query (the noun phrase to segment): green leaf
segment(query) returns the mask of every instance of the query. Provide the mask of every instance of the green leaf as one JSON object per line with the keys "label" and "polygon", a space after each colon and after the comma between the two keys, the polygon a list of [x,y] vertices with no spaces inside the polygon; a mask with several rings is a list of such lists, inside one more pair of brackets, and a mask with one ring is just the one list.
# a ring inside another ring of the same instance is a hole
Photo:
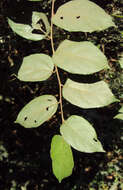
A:
{"label": "green leaf", "polygon": [[53,22],[55,25],[60,27],[68,31],[73,32],[79,31],[86,32],[90,32],[103,30],[107,28],[115,25],[112,21],[112,17],[109,15],[100,7],[93,2],[86,0],[74,0],[66,3],[59,7],[56,13],[53,18]]}
{"label": "green leaf", "polygon": [[119,110],[120,113],[115,116],[114,119],[119,119],[123,120],[123,105]]}
{"label": "green leaf", "polygon": [[114,119],[118,119],[123,120],[123,113],[121,113],[117,114],[114,118]]}
{"label": "green leaf", "polygon": [[26,128],[34,128],[40,126],[42,124],[46,121],[50,119],[55,113],[57,109],[58,105],[58,103],[55,97],[51,95],[43,95],[34,99],[24,106],[20,112],[19,113],[15,122],[16,123],[18,123]]}
{"label": "green leaf", "polygon": [[24,57],[23,61],[18,73],[18,79],[20,79],[22,81],[31,81],[29,82],[43,81],[47,79],[51,76],[53,71],[54,65],[52,61],[51,57],[45,54],[33,54],[31,55],[30,55],[26,57]]}
{"label": "green leaf", "polygon": [[32,33],[33,29],[30,25],[16,23],[10,19],[8,17],[8,23],[12,30],[17,34],[22,37],[26,39],[36,41],[41,40],[46,36],[41,34],[36,34]]}
{"label": "green leaf", "polygon": [[[33,29],[37,29],[42,31],[46,34],[44,35],[48,35],[48,34],[50,31],[50,25],[48,21],[47,16],[43,13],[39,12],[35,12],[35,10],[32,14],[32,25]],[[41,20],[43,23],[43,24],[41,24],[37,23]],[[43,25],[44,24],[45,25],[45,29],[42,29]]]}
{"label": "green leaf", "polygon": [[123,113],[123,105],[119,110],[119,112]]}
{"label": "green leaf", "polygon": [[91,74],[99,71],[103,69],[108,68],[108,63],[106,58],[104,54],[94,45],[90,42],[86,41],[82,42],[76,42],[68,40],[64,40],[60,45],[56,51],[53,56],[53,62],[59,67],[64,70],[74,74]]}
{"label": "green leaf", "polygon": [[88,153],[99,152],[105,152],[100,142],[97,138],[97,136],[95,130],[89,122],[82,117],[76,115],[72,115],[62,124],[60,128],[60,132],[67,143],[69,144],[75,149],[79,151]]}
{"label": "green leaf", "polygon": [[123,57],[121,57],[119,61],[120,65],[120,66],[123,70]]}
{"label": "green leaf", "polygon": [[62,137],[63,136],[57,135],[56,135],[52,138],[50,154],[51,155],[52,163],[53,172],[56,177],[60,183],[62,180],[63,179],[71,175],[72,174],[72,170],[74,166],[74,164],[72,152],[71,147],[66,143]]}
{"label": "green leaf", "polygon": [[104,81],[100,81],[95,83],[90,84],[82,83],[75,82],[69,79],[68,79],[63,87],[63,97],[72,104],[82,108],[97,108],[106,106],[114,102],[119,101],[114,96],[108,86]]}

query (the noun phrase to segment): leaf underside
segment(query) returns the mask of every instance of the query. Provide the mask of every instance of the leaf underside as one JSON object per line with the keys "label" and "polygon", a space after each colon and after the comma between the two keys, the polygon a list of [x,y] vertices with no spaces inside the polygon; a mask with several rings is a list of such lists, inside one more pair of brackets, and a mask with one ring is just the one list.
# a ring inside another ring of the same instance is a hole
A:
{"label": "leaf underside", "polygon": [[82,117],[76,115],[72,115],[62,124],[60,128],[60,132],[63,137],[68,144],[70,145],[75,149],[79,151],[88,153],[99,152],[105,152],[100,142],[97,138],[96,132],[90,123]]}
{"label": "leaf underside", "polygon": [[100,71],[100,70],[108,68],[108,63],[106,58],[104,54],[94,45],[90,42],[86,41],[82,42],[77,42],[68,40],[64,40],[60,45],[56,51],[53,56],[53,62],[60,68],[68,72],[75,74],[91,74]]}
{"label": "leaf underside", "polygon": [[34,54],[24,57],[22,64],[18,72],[18,79],[22,81],[30,82],[43,81],[47,79],[52,75],[54,67],[54,65],[52,61],[51,57],[45,54]]}
{"label": "leaf underside", "polygon": [[34,41],[42,40],[42,39],[46,36],[41,34],[36,34],[32,33],[33,29],[30,25],[16,23],[10,19],[8,19],[8,21],[9,25],[14,32],[20,36],[26,39]]}
{"label": "leaf underside", "polygon": [[55,113],[57,109],[58,105],[58,103],[55,97],[51,95],[43,95],[38,97],[37,97],[24,106],[20,112],[19,113],[15,122],[16,123],[18,123],[26,128],[33,128],[38,127],[46,121],[50,119]]}
{"label": "leaf underside", "polygon": [[114,96],[108,86],[104,81],[100,81],[95,83],[90,84],[82,83],[75,82],[69,79],[68,79],[63,87],[63,97],[72,104],[82,108],[97,108],[106,106],[114,102],[120,101],[114,97]]}
{"label": "leaf underside", "polygon": [[112,20],[112,17],[106,13],[103,9],[93,2],[86,0],[74,0],[66,3],[59,7],[56,13],[53,17],[53,22],[55,25],[64,29],[71,32],[73,31],[74,32],[80,31],[85,32],[91,32],[103,30],[107,28],[115,25]]}
{"label": "leaf underside", "polygon": [[[30,26],[31,25],[17,23],[8,18],[8,23],[11,28],[15,33],[24,38],[30,40],[34,41],[38,41],[43,39],[47,36],[50,31],[50,27],[47,17],[44,13],[38,12],[33,12],[32,15],[32,25]],[[46,29],[45,33],[41,34],[32,33],[34,29],[35,30],[37,29],[41,31],[43,30],[41,30],[41,26],[42,25],[38,24],[39,19],[40,21],[41,19]]]}
{"label": "leaf underside", "polygon": [[[48,21],[47,17],[44,13],[40,12],[33,11],[32,14],[32,25],[33,29],[37,29],[40,30],[41,28],[43,31],[45,33],[46,37],[50,31],[50,25]],[[43,22],[43,24],[38,24],[40,23],[38,22],[41,21]],[[45,24],[44,25],[45,29],[42,29],[42,27],[44,26],[42,25]]]}

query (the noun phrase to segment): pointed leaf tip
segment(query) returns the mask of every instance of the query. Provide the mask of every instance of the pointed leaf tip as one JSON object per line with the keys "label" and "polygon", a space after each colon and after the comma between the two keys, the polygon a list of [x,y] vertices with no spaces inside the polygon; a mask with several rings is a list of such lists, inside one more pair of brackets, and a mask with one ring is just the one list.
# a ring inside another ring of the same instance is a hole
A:
{"label": "pointed leaf tip", "polygon": [[74,165],[73,157],[71,147],[66,143],[62,137],[63,136],[57,135],[56,135],[52,138],[50,154],[51,155],[52,163],[53,172],[57,179],[58,179],[58,180],[60,184],[62,180],[67,177],[71,175],[72,173],[72,172]]}
{"label": "pointed leaf tip", "polygon": [[33,29],[30,25],[23,24],[17,23],[8,18],[8,23],[11,28],[15,33],[24,38],[29,40],[36,41],[42,40],[45,36],[45,35],[40,34],[36,34],[32,33]]}
{"label": "pointed leaf tip", "polygon": [[20,124],[21,125],[26,128],[34,128],[38,127],[46,121],[50,119],[55,113],[57,109],[58,105],[58,103],[55,97],[51,95],[43,95],[34,99],[24,106],[20,112],[19,113],[15,122]]}
{"label": "pointed leaf tip", "polygon": [[[24,38],[30,40],[35,41],[39,41],[43,39],[47,36],[50,31],[50,25],[48,21],[47,16],[43,13],[34,11],[32,14],[32,23],[30,27],[30,25],[17,23],[8,18],[8,23],[11,28],[15,33]],[[43,34],[39,34],[33,33],[33,30],[37,30],[35,29],[42,31],[41,25],[39,24],[38,23],[39,20],[43,20],[42,21],[45,27],[46,31],[43,31]]]}
{"label": "pointed leaf tip", "polygon": [[73,147],[75,149],[79,151],[88,153],[99,152],[105,152],[105,151],[102,146],[100,142],[97,138],[96,132],[95,130],[89,122],[82,117],[76,115],[72,115],[62,124],[60,128],[60,132],[63,137],[67,143]]}

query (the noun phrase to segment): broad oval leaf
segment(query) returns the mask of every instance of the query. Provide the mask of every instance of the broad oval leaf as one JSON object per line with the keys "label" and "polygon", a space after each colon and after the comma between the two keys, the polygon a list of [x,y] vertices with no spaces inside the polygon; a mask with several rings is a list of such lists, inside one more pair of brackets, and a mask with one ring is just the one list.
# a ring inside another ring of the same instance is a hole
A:
{"label": "broad oval leaf", "polygon": [[55,135],[52,139],[51,145],[50,156],[51,154],[52,164],[53,172],[56,177],[60,183],[62,180],[63,179],[71,175],[72,173],[72,172],[74,165],[73,157],[71,147],[64,141],[63,137],[59,135]]}
{"label": "broad oval leaf", "polygon": [[95,130],[89,122],[82,117],[76,115],[72,115],[62,124],[60,128],[60,132],[67,143],[69,144],[75,149],[79,151],[88,153],[99,152],[105,152],[100,142],[97,138],[97,136]]}
{"label": "broad oval leaf", "polygon": [[114,102],[119,101],[114,96],[108,86],[104,81],[100,81],[95,83],[90,84],[82,83],[75,82],[69,79],[68,79],[63,87],[63,97],[72,104],[82,108],[97,108],[106,106]]}
{"label": "broad oval leaf", "polygon": [[55,113],[57,109],[58,105],[58,103],[55,97],[51,95],[43,95],[38,97],[37,97],[24,106],[20,112],[19,113],[15,122],[16,123],[18,123],[26,128],[33,128],[38,127],[46,121],[50,119]]}
{"label": "broad oval leaf", "polygon": [[47,79],[51,76],[53,71],[54,65],[52,61],[51,57],[45,54],[34,54],[24,57],[23,61],[18,73],[18,79],[20,79],[22,81],[31,81],[29,82],[43,81]]}
{"label": "broad oval leaf", "polygon": [[53,17],[53,23],[58,26],[68,31],[75,32],[75,31],[90,32],[103,30],[107,28],[115,25],[112,21],[112,17],[106,13],[103,9],[93,2],[86,0],[74,0],[66,3],[59,7],[56,13]]}
{"label": "broad oval leaf", "polygon": [[[47,18],[46,14],[45,14],[41,12],[35,12],[35,10],[32,14],[32,25],[33,29],[36,29],[40,30],[47,36],[50,31],[50,25]],[[44,24],[41,24],[37,23],[41,20],[43,23]],[[45,29],[44,27],[45,25]]]}
{"label": "broad oval leaf", "polygon": [[64,40],[60,45],[56,51],[53,56],[53,61],[57,66],[66,71],[75,74],[91,74],[99,71],[103,69],[108,68],[108,63],[106,58],[104,54],[94,45],[90,42],[86,41],[82,42],[77,42],[68,40]]}
{"label": "broad oval leaf", "polygon": [[29,40],[36,41],[42,40],[45,36],[45,35],[40,34],[36,34],[32,33],[33,29],[30,25],[23,24],[17,23],[15,23],[15,22],[8,18],[8,23],[11,28],[15,33],[24,38]]}

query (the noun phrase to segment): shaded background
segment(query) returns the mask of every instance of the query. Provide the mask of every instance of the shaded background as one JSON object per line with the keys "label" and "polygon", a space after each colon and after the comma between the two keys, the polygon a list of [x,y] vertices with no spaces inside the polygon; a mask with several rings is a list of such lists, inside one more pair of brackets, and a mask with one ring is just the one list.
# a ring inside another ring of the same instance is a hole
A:
{"label": "shaded background", "polygon": [[[80,109],[64,100],[63,103],[64,114],[66,119],[69,115],[76,114],[85,117],[88,121],[92,123],[96,130],[99,138],[106,152],[107,153],[96,153],[90,154],[78,152],[73,150],[75,165],[72,176],[64,179],[60,185],[52,173],[52,166],[49,151],[50,153],[50,143],[54,134],[59,134],[59,127],[61,123],[59,109],[54,117],[49,121],[44,123],[41,127],[34,129],[26,129],[19,125],[14,123],[17,116],[22,107],[34,98],[40,95],[47,94],[55,95],[58,99],[58,89],[57,78],[55,74],[46,81],[33,83],[25,83],[20,81],[15,77],[22,62],[24,56],[34,53],[45,53],[52,56],[50,41],[46,40],[35,42],[24,39],[15,34],[7,24],[7,16],[16,22],[30,24],[31,20],[32,11],[40,11],[48,14],[49,21],[50,21],[51,1],[46,0],[39,2],[29,2],[25,0],[1,0],[0,3],[0,189],[3,190],[50,190],[55,190],[59,189],[66,190],[89,190],[121,190],[122,188],[121,184],[123,184],[122,177],[123,158],[122,155],[122,142],[123,138],[121,129],[123,125],[122,121],[112,119],[117,114],[123,100],[123,72],[120,67],[118,61],[121,55],[122,49],[122,42],[121,31],[123,31],[122,18],[113,17],[117,28],[112,27],[104,31],[84,34],[86,33],[78,32],[70,33],[54,26],[54,36],[55,48],[66,38],[71,40],[80,41],[88,40],[99,46],[101,50],[103,50],[109,61],[110,70],[100,72],[93,75],[85,76],[80,76],[69,74],[59,69],[61,78],[63,84],[69,76],[73,81],[91,83],[103,79],[109,84],[110,88],[116,97],[120,99],[121,103],[116,103],[100,109]],[[110,14],[121,14],[122,1],[118,0],[91,0],[95,2]],[[62,0],[55,3],[55,10],[62,4],[67,1]]]}

